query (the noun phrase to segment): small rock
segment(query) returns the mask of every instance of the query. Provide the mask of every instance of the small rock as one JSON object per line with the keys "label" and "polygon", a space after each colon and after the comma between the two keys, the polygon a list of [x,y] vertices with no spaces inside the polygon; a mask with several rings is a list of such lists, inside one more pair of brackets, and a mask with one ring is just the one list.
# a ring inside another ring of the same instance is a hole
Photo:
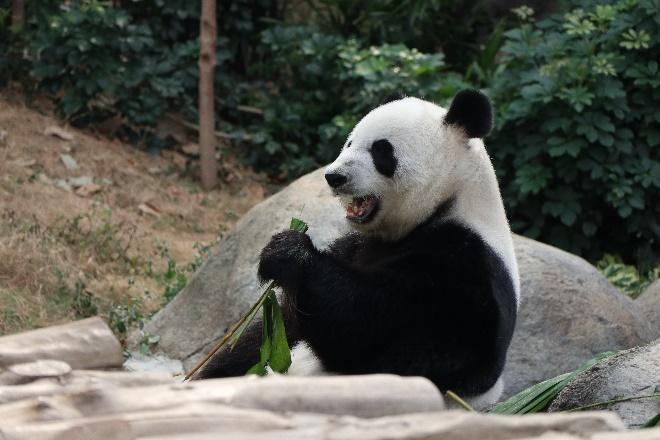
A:
{"label": "small rock", "polygon": [[142,203],[138,206],[138,210],[139,210],[143,213],[156,216],[160,216],[160,211],[157,207],[152,204],[148,202],[144,203]]}
{"label": "small rock", "polygon": [[37,163],[35,159],[19,159],[14,162],[17,166],[24,167],[28,168],[33,166]]}
{"label": "small rock", "polygon": [[52,179],[45,174],[43,173],[39,173],[37,177],[38,181],[47,185],[53,185],[54,183]]}
{"label": "small rock", "polygon": [[162,156],[172,161],[177,168],[185,169],[187,164],[187,157],[175,151],[171,150],[162,150],[161,153]]}
{"label": "small rock", "polygon": [[73,157],[68,154],[62,154],[61,156],[60,154],[60,159],[64,165],[67,170],[74,170],[78,168],[78,165],[76,161]]}
{"label": "small rock", "polygon": [[148,173],[154,175],[160,174],[164,172],[165,171],[163,168],[154,166],[155,167],[151,167],[147,168]]}
{"label": "small rock", "polygon": [[5,143],[8,137],[8,132],[5,130],[0,130],[0,143]]}
{"label": "small rock", "polygon": [[89,176],[78,176],[80,177],[76,177],[67,179],[67,181],[73,188],[77,188],[93,184],[93,177]]}
{"label": "small rock", "polygon": [[55,126],[49,126],[44,130],[44,134],[48,136],[54,136],[66,141],[71,141],[75,138],[71,133],[59,127]]}
{"label": "small rock", "polygon": [[198,144],[194,143],[190,143],[183,145],[181,148],[183,152],[189,155],[196,156],[200,155],[199,154],[199,148]]}
{"label": "small rock", "polygon": [[127,371],[142,372],[164,372],[173,375],[173,376],[185,374],[181,361],[164,356],[160,354],[151,356],[135,351],[131,351],[129,354],[129,358],[125,361],[123,366]]}
{"label": "small rock", "polygon": [[589,369],[577,375],[575,379],[561,391],[549,408],[550,412],[569,410],[578,407],[604,402],[611,400],[637,396],[650,396],[656,393],[656,397],[621,402],[598,408],[614,411],[619,415],[627,427],[639,427],[660,412],[660,393],[655,392],[656,387],[660,384],[660,338],[650,344],[621,352],[601,362]]}
{"label": "small rock", "polygon": [[55,186],[66,191],[71,192],[73,189],[66,179],[57,179],[55,182]]}
{"label": "small rock", "polygon": [[78,196],[85,197],[89,197],[101,191],[103,186],[93,183],[90,184],[84,185],[77,188],[75,192]]}

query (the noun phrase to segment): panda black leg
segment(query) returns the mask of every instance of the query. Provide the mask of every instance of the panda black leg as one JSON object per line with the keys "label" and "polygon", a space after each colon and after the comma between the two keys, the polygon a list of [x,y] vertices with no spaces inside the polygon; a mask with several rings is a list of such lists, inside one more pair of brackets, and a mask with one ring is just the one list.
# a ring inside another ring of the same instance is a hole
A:
{"label": "panda black leg", "polygon": [[259,361],[259,349],[261,341],[262,331],[262,321],[257,321],[249,328],[244,333],[233,350],[227,345],[213,355],[202,368],[194,375],[194,380],[203,379],[242,376],[247,372],[247,370]]}

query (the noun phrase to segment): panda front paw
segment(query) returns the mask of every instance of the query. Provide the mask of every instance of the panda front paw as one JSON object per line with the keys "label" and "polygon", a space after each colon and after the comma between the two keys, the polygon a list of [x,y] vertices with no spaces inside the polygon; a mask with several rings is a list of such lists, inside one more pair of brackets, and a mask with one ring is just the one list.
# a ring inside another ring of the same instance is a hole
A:
{"label": "panda front paw", "polygon": [[296,289],[303,279],[306,267],[310,265],[316,251],[308,235],[297,231],[289,230],[274,235],[266,247],[262,250],[260,258],[258,273],[259,278],[262,282],[273,280],[285,290]]}

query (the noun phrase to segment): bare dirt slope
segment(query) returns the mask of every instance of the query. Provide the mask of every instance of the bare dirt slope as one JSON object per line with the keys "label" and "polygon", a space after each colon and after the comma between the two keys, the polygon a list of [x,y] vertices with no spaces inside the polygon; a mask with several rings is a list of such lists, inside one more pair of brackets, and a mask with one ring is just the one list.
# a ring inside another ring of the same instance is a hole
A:
{"label": "bare dirt slope", "polygon": [[55,118],[31,110],[0,92],[0,334],[46,325],[97,314],[105,316],[120,334],[125,326],[138,324],[181,288],[220,234],[231,226],[248,209],[264,197],[264,190],[259,178],[253,173],[238,166],[225,164],[225,178],[221,189],[203,194],[196,181],[186,176],[183,156],[165,157],[150,155],[116,141],[108,140],[65,126]]}

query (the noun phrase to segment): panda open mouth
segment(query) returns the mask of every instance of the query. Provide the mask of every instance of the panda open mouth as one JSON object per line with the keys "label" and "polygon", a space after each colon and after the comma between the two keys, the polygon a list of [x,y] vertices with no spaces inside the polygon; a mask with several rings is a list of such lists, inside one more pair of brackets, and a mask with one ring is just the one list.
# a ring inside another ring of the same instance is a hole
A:
{"label": "panda open mouth", "polygon": [[351,221],[359,223],[365,223],[371,220],[376,213],[379,205],[379,200],[374,196],[368,195],[366,196],[354,197],[346,207],[346,218]]}

